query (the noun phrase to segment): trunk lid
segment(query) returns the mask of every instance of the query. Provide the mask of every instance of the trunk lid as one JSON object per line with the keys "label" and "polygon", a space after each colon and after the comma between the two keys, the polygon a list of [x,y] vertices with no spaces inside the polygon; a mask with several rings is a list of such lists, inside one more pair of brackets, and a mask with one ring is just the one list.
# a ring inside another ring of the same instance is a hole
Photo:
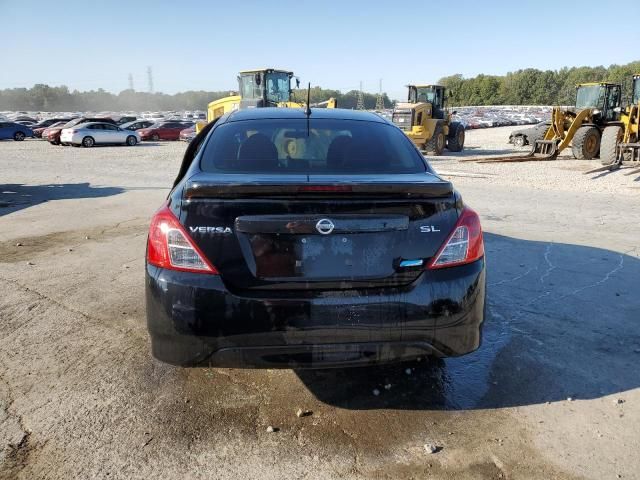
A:
{"label": "trunk lid", "polygon": [[437,252],[456,222],[458,215],[455,197],[451,184],[429,173],[397,175],[256,175],[199,173],[185,183],[180,221],[209,260],[218,269],[225,284],[235,290],[265,289],[274,290],[328,290],[406,285],[416,279],[422,269],[416,262],[422,260],[424,264]]}

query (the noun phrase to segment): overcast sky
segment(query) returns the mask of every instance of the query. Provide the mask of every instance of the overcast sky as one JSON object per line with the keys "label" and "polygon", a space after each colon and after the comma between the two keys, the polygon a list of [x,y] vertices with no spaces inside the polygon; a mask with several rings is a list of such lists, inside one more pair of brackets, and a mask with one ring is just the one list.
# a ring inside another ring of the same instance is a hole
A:
{"label": "overcast sky", "polygon": [[618,10],[607,10],[606,2],[585,0],[489,1],[411,1],[399,2],[334,0],[196,1],[66,1],[0,0],[0,88],[30,87],[37,82],[83,90],[102,88],[115,92],[128,88],[128,73],[132,73],[136,90],[147,90],[146,66],[152,66],[155,90],[170,93],[188,90],[221,90],[237,88],[236,75],[239,70],[268,66],[293,70],[304,82],[345,91],[358,88],[361,80],[366,91],[377,91],[379,78],[391,98],[405,98],[404,85],[409,82],[434,82],[443,76],[458,73],[471,77],[479,73],[500,74],[528,67],[552,69],[568,66],[626,63],[640,58],[640,50],[620,47],[620,42],[602,41],[608,32],[625,36],[624,45],[640,45],[640,28],[624,28],[624,18],[617,18]]}

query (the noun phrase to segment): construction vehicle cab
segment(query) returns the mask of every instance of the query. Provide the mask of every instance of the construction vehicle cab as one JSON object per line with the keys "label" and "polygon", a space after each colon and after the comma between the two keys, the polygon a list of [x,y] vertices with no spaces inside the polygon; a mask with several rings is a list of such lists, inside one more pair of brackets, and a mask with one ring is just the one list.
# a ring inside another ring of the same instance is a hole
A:
{"label": "construction vehicle cab", "polygon": [[632,104],[636,105],[640,104],[640,74],[633,76],[633,81],[632,100]]}
{"label": "construction vehicle cab", "polygon": [[392,122],[408,136],[418,148],[434,155],[441,155],[445,147],[452,152],[458,152],[463,149],[465,137],[464,126],[458,122],[451,122],[451,114],[445,109],[446,95],[446,87],[438,85],[408,85],[408,101],[397,104],[392,115]]}
{"label": "construction vehicle cab", "polygon": [[[212,122],[223,115],[239,109],[252,108],[275,107],[304,108],[306,103],[293,101],[292,94],[291,80],[295,79],[296,88],[299,88],[299,80],[291,71],[268,68],[241,71],[238,76],[238,92],[233,92],[229,96],[209,102],[207,112],[207,122]],[[337,102],[334,97],[310,106],[314,107],[337,108]],[[196,131],[200,132],[206,123],[199,121],[196,125]]]}
{"label": "construction vehicle cab", "polygon": [[[293,72],[268,68],[243,71],[238,74],[238,93],[209,102],[207,112],[207,122],[211,122],[225,114],[235,110],[246,108],[253,108],[291,106],[299,107],[299,104],[293,105],[291,101],[291,80],[294,76]],[[200,130],[205,124],[199,124],[196,129]],[[296,85],[300,84],[297,77]]]}
{"label": "construction vehicle cab", "polygon": [[621,85],[608,83],[587,83],[576,86],[576,98],[575,107],[576,111],[584,109],[592,109],[592,115],[595,117],[593,121],[617,121],[620,117],[621,93]]}
{"label": "construction vehicle cab", "polygon": [[430,103],[432,106],[434,114],[434,118],[444,118],[445,110],[444,112],[445,98],[445,87],[438,85],[408,85],[408,103],[418,103],[423,102]]}
{"label": "construction vehicle cab", "polygon": [[621,167],[624,162],[633,162],[637,165],[640,164],[640,138],[639,134],[640,130],[640,73],[632,77],[632,82],[631,102],[624,110],[620,111],[616,122],[613,122],[604,129],[602,136],[600,158],[603,166],[601,169],[615,170]]}
{"label": "construction vehicle cab", "polygon": [[[271,69],[261,69],[259,70],[251,70],[240,72],[238,79],[240,96],[241,96],[240,108],[255,108],[279,106],[288,104],[291,100],[291,79],[294,77],[293,72]],[[296,77],[297,86],[299,86],[299,81]]]}

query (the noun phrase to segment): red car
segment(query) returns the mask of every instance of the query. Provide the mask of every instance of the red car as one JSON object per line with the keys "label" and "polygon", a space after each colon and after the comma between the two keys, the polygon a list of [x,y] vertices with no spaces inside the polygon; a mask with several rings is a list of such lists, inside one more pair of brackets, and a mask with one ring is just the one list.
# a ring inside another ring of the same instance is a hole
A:
{"label": "red car", "polygon": [[42,138],[42,135],[45,130],[59,123],[63,124],[73,119],[71,118],[54,118],[50,119],[44,120],[37,124],[31,127],[34,134],[34,137],[38,138]]}
{"label": "red car", "polygon": [[60,121],[48,127],[44,128],[40,134],[40,138],[45,139],[43,140],[48,140],[48,135],[50,131],[60,128],[60,129],[69,121]]}
{"label": "red car", "polygon": [[178,140],[180,136],[180,132],[185,129],[190,127],[193,123],[171,121],[157,123],[148,128],[138,130],[142,140],[146,141],[150,140],[154,141],[163,140]]}
{"label": "red car", "polygon": [[194,125],[181,131],[179,136],[179,140],[189,142],[196,136],[196,128],[195,123]]}

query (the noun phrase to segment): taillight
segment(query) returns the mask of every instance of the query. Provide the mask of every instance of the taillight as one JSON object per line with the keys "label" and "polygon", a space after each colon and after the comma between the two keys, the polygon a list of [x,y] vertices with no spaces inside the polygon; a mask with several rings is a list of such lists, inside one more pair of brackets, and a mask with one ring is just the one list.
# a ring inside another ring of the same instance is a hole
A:
{"label": "taillight", "polygon": [[476,212],[469,208],[465,207],[449,237],[430,262],[427,268],[435,269],[461,265],[473,262],[483,257],[484,253],[483,236],[479,218]]}
{"label": "taillight", "polygon": [[148,263],[163,268],[182,271],[203,273],[218,274],[218,270],[206,260],[204,255],[192,241],[189,236],[167,205],[158,210],[152,219],[148,235],[147,258]]}

